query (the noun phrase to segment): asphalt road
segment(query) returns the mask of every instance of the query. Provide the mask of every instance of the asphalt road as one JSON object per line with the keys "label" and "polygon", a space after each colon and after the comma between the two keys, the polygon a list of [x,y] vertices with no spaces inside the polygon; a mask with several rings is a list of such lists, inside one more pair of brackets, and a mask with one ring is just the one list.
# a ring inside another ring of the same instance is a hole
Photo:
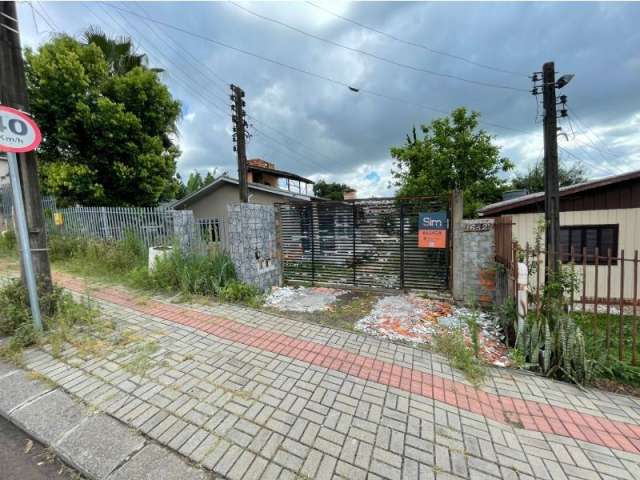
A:
{"label": "asphalt road", "polygon": [[37,442],[30,443],[30,438],[8,421],[0,416],[0,480],[76,480],[84,478],[74,471],[65,466]]}

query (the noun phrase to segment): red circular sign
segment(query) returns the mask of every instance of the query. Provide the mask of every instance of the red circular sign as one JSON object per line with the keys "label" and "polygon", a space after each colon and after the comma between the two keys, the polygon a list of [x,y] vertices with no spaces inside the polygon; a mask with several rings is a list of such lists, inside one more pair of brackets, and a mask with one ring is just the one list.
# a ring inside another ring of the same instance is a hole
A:
{"label": "red circular sign", "polygon": [[31,151],[36,149],[41,142],[42,136],[37,124],[28,116],[24,113],[11,107],[0,105],[0,152],[5,152],[22,153]]}

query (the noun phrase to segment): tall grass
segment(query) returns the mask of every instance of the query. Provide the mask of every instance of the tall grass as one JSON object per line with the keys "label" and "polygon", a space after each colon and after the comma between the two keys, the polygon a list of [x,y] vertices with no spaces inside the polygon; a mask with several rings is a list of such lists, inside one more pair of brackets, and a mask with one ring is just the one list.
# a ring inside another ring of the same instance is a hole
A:
{"label": "tall grass", "polygon": [[17,252],[17,238],[15,232],[12,230],[7,230],[0,233],[0,256],[16,254]]}
{"label": "tall grass", "polygon": [[229,256],[220,252],[210,252],[205,255],[183,250],[177,243],[168,255],[158,259],[153,270],[149,272],[145,269],[138,269],[133,276],[134,283],[137,287],[187,294],[220,296],[224,289],[236,281],[236,275],[233,263]]}

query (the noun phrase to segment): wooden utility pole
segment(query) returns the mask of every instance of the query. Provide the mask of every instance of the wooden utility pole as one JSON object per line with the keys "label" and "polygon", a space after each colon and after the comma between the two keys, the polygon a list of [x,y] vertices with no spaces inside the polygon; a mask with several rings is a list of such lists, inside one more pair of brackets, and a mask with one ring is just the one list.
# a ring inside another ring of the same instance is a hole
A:
{"label": "wooden utility pole", "polygon": [[[47,244],[44,215],[35,152],[17,154],[23,191],[24,204],[26,213],[29,241],[33,259],[33,267],[35,275],[38,280],[42,295],[48,294],[52,290],[51,272]],[[16,6],[15,1],[0,1],[0,103],[28,113],[29,109]]]}
{"label": "wooden utility pole", "polygon": [[560,234],[560,205],[558,161],[556,95],[556,86],[554,62],[548,62],[543,65],[542,78],[543,83],[542,87],[544,115],[544,159],[545,227],[545,262],[547,274],[559,272]]}
{"label": "wooden utility pole", "polygon": [[240,201],[244,203],[248,203],[247,167],[246,148],[246,125],[244,108],[245,104],[243,99],[245,95],[244,91],[239,86],[231,85],[232,92],[231,97],[233,103],[231,107],[233,112],[232,117],[234,125],[233,129],[234,131],[233,137],[235,145],[234,150],[237,154],[239,183],[239,191]]}

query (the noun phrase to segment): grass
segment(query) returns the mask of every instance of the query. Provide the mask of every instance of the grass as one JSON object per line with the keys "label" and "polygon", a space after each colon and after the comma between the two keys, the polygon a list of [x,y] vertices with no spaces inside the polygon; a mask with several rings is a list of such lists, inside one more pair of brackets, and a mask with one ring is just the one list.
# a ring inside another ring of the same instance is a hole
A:
{"label": "grass", "polygon": [[[603,313],[584,313],[580,312],[573,315],[584,333],[587,351],[590,357],[596,361],[594,384],[618,391],[630,389],[636,390],[636,394],[640,393],[640,366],[632,366],[632,330],[633,316],[627,315],[623,316]],[[619,330],[621,318],[623,323],[623,355],[621,360],[619,357]],[[640,337],[637,347],[637,358],[640,359]],[[609,345],[607,349],[607,325],[609,325]]]}
{"label": "grass", "polygon": [[466,345],[464,335],[460,329],[455,329],[449,332],[442,330],[439,335],[434,335],[433,346],[434,350],[446,357],[453,367],[463,372],[467,380],[474,385],[477,386],[481,384],[486,376],[486,369],[484,363],[474,353],[474,349]]}

